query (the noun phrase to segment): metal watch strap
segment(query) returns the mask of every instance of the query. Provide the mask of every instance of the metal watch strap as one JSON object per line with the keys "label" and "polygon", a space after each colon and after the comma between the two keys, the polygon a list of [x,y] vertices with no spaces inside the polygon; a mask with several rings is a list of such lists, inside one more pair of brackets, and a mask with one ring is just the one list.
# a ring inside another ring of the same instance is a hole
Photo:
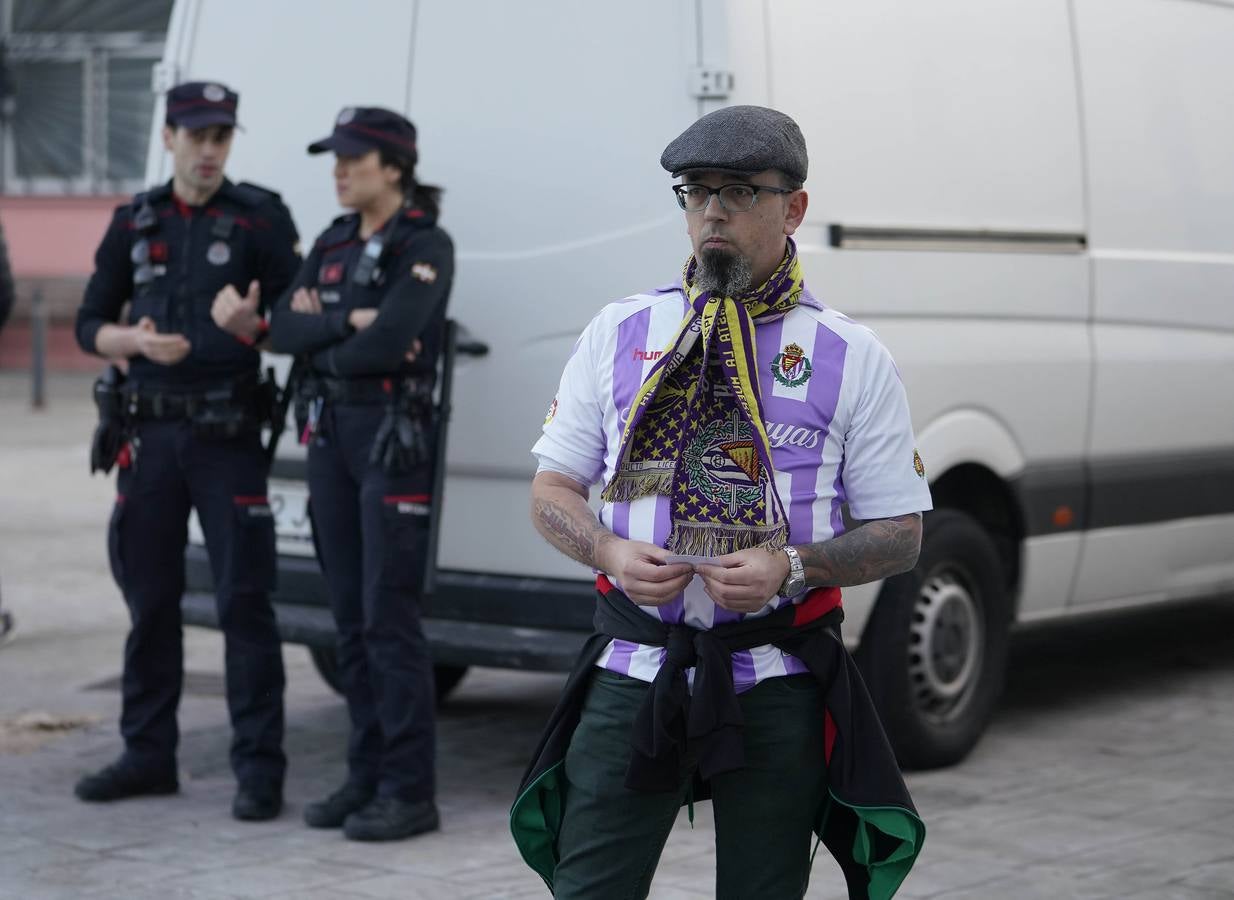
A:
{"label": "metal watch strap", "polygon": [[805,577],[804,566],[797,550],[791,546],[785,546],[783,550],[789,559],[789,572],[777,593],[782,597],[787,598],[799,593],[805,586]]}

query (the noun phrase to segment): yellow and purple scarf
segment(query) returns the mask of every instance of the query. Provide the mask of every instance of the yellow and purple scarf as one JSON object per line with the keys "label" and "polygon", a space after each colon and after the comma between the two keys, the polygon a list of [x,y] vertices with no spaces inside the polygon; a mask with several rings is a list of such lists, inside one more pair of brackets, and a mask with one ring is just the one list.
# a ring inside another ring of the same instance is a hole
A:
{"label": "yellow and purple scarf", "polygon": [[683,284],[690,307],[671,343],[654,365],[635,397],[623,430],[615,474],[602,493],[604,501],[621,502],[653,495],[670,496],[672,525],[666,548],[676,553],[713,556],[759,546],[777,550],[788,541],[785,508],[776,490],[770,444],[762,416],[754,325],[783,315],[797,305],[804,285],[794,243],[790,239],[784,258],[768,280],[758,288],[735,297],[720,296],[695,286],[696,260],[692,255],[684,267]]}

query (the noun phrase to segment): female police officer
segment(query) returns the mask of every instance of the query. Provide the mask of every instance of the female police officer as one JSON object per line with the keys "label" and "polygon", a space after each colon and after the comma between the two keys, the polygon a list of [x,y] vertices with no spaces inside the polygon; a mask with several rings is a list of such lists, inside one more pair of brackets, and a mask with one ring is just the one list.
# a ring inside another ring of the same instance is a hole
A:
{"label": "female police officer", "polygon": [[292,287],[281,298],[270,325],[273,350],[296,354],[306,372],[296,394],[302,441],[308,444],[308,478],[314,534],[338,630],[337,657],[352,724],[348,778],[339,790],[304,810],[307,825],[325,828],[342,826],[348,839],[391,841],[438,828],[438,813],[434,801],[434,677],[418,610],[429,521],[432,431],[430,398],[453,271],[453,248],[449,236],[436,225],[439,191],[415,182],[416,131],[400,114],[380,108],[346,108],[340,113],[330,136],[309,146],[309,153],[335,152],[334,180],[339,203],[355,212],[337,218],[319,237]]}

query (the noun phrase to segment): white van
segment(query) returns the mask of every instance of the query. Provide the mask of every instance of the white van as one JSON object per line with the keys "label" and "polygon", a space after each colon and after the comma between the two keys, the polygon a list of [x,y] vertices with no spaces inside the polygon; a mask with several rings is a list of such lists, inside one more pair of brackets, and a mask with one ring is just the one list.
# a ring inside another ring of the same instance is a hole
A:
{"label": "white van", "polygon": [[[798,236],[807,280],[820,299],[872,326],[898,360],[938,511],[929,514],[918,569],[884,583],[845,591],[846,627],[903,763],[922,767],[957,761],[972,747],[991,714],[1003,676],[1012,623],[1231,590],[1234,579],[1234,4],[1212,0],[635,0],[613,5],[560,0],[366,0],[345,6],[302,0],[178,0],[157,81],[221,78],[242,93],[231,173],[281,190],[307,243],[335,214],[328,161],[304,153],[344,105],[385,105],[408,113],[420,131],[422,179],[445,187],[443,223],[459,247],[451,316],[488,355],[458,360],[436,592],[427,602],[429,632],[447,689],[468,664],[565,669],[591,622],[591,575],[543,543],[528,522],[531,447],[575,336],[605,302],[673,279],[690,247],[658,154],[694,118],[726,103],[764,103],[792,114],[809,140],[811,211]],[[301,449],[285,439],[271,492],[281,497],[279,614],[286,638],[312,644],[324,674],[331,673],[330,623],[306,528]],[[209,579],[201,548],[190,550],[189,621],[210,622]],[[166,180],[169,164],[152,133],[149,181]]]}

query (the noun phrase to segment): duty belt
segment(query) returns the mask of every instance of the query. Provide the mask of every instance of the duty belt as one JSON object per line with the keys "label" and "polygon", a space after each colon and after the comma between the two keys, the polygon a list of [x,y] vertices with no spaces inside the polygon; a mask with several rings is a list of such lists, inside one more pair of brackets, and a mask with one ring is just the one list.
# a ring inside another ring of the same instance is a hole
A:
{"label": "duty belt", "polygon": [[201,391],[163,391],[151,389],[122,390],[122,408],[129,418],[144,420],[164,420],[191,419],[205,410],[222,406],[257,407],[259,399],[259,384],[255,381],[244,381],[217,389]]}
{"label": "duty belt", "polygon": [[333,403],[362,405],[387,403],[396,396],[424,400],[431,398],[433,384],[431,377],[404,376],[394,377],[371,377],[339,378],[317,374],[311,374],[304,379],[300,389],[301,394],[311,398],[319,397]]}

